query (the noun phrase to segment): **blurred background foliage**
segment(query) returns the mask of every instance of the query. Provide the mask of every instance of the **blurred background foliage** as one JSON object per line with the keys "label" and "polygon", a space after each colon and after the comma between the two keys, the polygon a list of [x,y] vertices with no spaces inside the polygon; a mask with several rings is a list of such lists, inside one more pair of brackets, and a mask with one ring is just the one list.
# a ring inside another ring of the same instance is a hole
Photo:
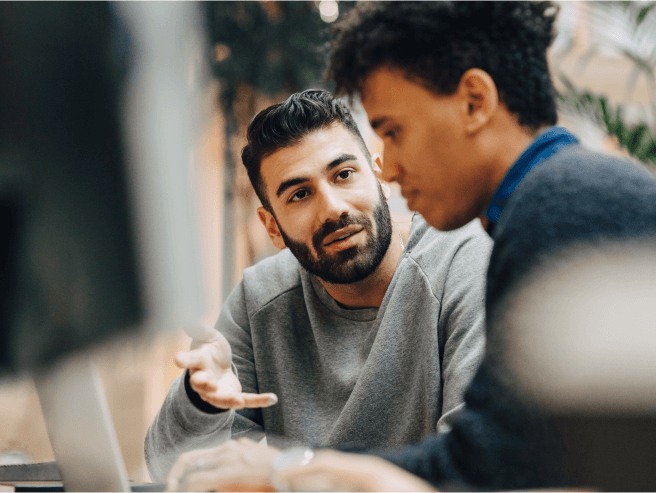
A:
{"label": "blurred background foliage", "polygon": [[[556,75],[564,87],[559,96],[561,109],[577,118],[586,119],[603,127],[606,132],[633,157],[646,164],[656,173],[656,2],[603,1],[599,2],[586,2],[589,46],[578,56],[578,74],[582,73],[600,57],[619,57],[628,62],[630,69],[621,82],[624,89],[621,103],[612,105],[607,94],[599,94],[580,85],[562,71],[556,70]],[[636,116],[635,105],[630,104],[640,79],[646,82],[650,102],[642,107]],[[557,55],[561,58],[575,50],[575,44],[571,36]],[[606,77],[618,77],[618,73],[608,73]]]}
{"label": "blurred background foliage", "polygon": [[619,145],[627,149],[631,156],[651,166],[653,171],[656,171],[656,140],[647,123],[641,123],[636,126],[628,126],[622,117],[622,106],[613,107],[604,95],[596,95],[584,90],[577,89],[571,81],[565,76],[561,74],[561,79],[568,89],[559,95],[560,100],[564,106],[571,108],[576,111],[579,117],[590,119],[599,125],[603,125],[608,133],[616,138]]}
{"label": "blurred background foliage", "polygon": [[320,46],[327,37],[326,24],[321,18],[316,2],[294,2],[215,2],[208,4],[211,39],[215,49],[214,74],[222,80],[238,84],[243,83],[272,96],[282,91],[289,93],[298,91],[308,85],[320,80],[325,61],[320,52]]}

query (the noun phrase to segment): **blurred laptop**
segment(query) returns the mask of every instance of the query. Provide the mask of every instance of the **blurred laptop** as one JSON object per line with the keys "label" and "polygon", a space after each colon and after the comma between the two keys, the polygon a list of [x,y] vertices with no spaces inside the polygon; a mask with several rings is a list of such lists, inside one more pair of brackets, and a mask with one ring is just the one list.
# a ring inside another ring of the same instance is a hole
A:
{"label": "blurred laptop", "polygon": [[58,367],[50,369],[47,374],[35,379],[36,386],[51,444],[62,481],[67,491],[110,491],[125,492],[130,490],[127,474],[99,375],[93,362],[85,356],[73,358]]}

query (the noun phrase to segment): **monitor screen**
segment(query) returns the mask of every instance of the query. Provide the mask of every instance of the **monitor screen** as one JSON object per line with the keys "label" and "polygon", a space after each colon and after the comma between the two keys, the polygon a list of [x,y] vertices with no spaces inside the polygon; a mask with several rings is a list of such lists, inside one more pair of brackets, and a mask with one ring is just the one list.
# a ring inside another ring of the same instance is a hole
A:
{"label": "monitor screen", "polygon": [[[190,60],[198,60],[198,45],[204,43],[198,9],[174,3],[118,4],[88,2],[40,4],[19,2],[0,4],[0,236],[1,267],[0,286],[0,376],[44,368],[67,355],[146,325],[175,328],[203,314],[205,303],[193,188],[194,177],[189,161],[196,114],[192,103],[195,88],[203,83],[203,76],[190,83]],[[152,29],[168,22],[176,29]]]}

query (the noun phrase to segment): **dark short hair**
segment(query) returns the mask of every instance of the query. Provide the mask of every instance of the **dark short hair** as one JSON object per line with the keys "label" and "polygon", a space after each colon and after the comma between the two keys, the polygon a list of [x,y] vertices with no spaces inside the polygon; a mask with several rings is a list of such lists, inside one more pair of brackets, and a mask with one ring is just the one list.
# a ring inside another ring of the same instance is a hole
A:
{"label": "dark short hair", "polygon": [[325,90],[311,89],[293,95],[283,102],[275,104],[259,112],[251,121],[247,130],[247,144],[242,150],[241,157],[252,185],[262,204],[269,212],[273,213],[262,176],[260,171],[262,159],[284,148],[295,145],[312,132],[329,127],[336,123],[341,124],[352,133],[361,148],[366,159],[370,161],[371,157],[355,121],[344,103]]}
{"label": "dark short hair", "polygon": [[478,68],[487,72],[495,82],[500,100],[512,114],[516,115],[520,125],[533,129],[557,123],[555,98],[556,94],[549,73],[546,52],[555,37],[554,23],[558,8],[549,2],[513,2],[497,1],[469,2],[433,1],[427,2],[362,2],[339,19],[332,28],[331,54],[326,78],[335,82],[337,94],[353,95],[362,91],[363,82],[376,69],[386,67],[400,70],[407,79],[417,83],[436,94],[449,95],[454,93],[464,72],[471,68]]}

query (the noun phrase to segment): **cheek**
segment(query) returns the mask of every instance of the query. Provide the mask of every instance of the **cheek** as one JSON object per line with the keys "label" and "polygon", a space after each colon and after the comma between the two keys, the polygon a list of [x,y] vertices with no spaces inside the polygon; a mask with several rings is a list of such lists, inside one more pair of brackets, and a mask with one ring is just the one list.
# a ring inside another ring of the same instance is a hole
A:
{"label": "cheek", "polygon": [[308,215],[305,210],[304,212],[298,211],[296,213],[287,215],[281,223],[281,227],[289,238],[295,242],[308,243],[311,239],[312,230],[313,225],[311,221],[308,221]]}
{"label": "cheek", "polygon": [[394,146],[396,151],[395,154],[398,164],[402,165],[403,169],[407,172],[414,174],[421,172],[425,162],[427,161],[427,157],[432,154],[433,139],[429,136],[422,132],[407,132],[401,142]]}
{"label": "cheek", "polygon": [[358,208],[365,207],[378,202],[379,195],[378,186],[378,181],[372,169],[370,176],[361,176],[361,178],[349,185],[347,188],[343,189],[345,194],[343,198]]}
{"label": "cheek", "polygon": [[436,178],[436,169],[433,155],[423,152],[413,152],[408,155],[408,159],[405,159],[402,164],[405,175],[408,179],[412,179],[413,183],[424,187],[428,186],[429,187],[433,186]]}

